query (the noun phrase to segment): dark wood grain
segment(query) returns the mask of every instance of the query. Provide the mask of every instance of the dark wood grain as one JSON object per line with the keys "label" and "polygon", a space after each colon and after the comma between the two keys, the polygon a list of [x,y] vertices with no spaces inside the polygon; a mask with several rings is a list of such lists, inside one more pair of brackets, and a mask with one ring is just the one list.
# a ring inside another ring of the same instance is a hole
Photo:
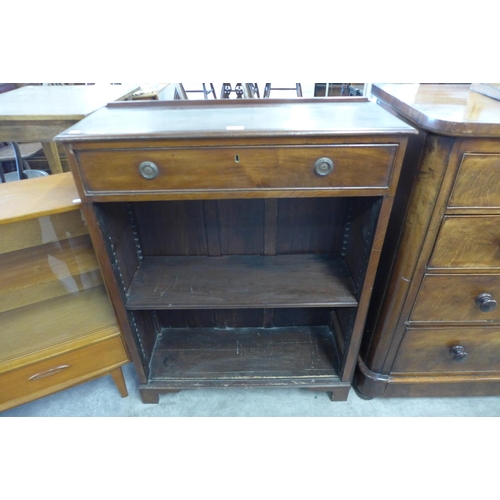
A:
{"label": "dark wood grain", "polygon": [[449,208],[466,207],[480,207],[485,208],[500,207],[500,190],[497,188],[500,184],[500,154],[478,154],[466,153],[463,157],[458,174],[451,196],[449,203]]}
{"label": "dark wood grain", "polygon": [[500,268],[500,216],[445,216],[428,267],[432,269],[455,269],[459,268],[465,271],[481,269],[498,272]]}
{"label": "dark wood grain", "polygon": [[[408,181],[404,176],[400,185],[411,180],[412,186],[403,189],[411,190],[398,247],[388,250],[394,253],[384,256],[385,266],[380,272],[390,275],[386,290],[376,287],[374,294],[384,293],[386,298],[372,314],[376,321],[368,323],[365,335],[364,359],[369,369],[377,373],[387,374],[405,329],[404,324],[408,317],[419,288],[419,280],[425,271],[427,260],[435,241],[433,234],[438,231],[442,216],[440,211],[435,211],[437,200],[440,194],[440,189],[446,176],[448,164],[454,153],[454,140],[451,138],[428,135],[425,142],[421,160],[417,167],[417,178],[411,177]],[[403,176],[408,169],[413,170],[412,158],[408,158],[403,168]],[[447,201],[445,197],[441,202],[443,211]]]}
{"label": "dark wood grain", "polygon": [[[142,251],[145,256],[178,255],[208,255],[207,229],[203,202],[194,200],[186,202],[168,202],[167,206],[163,202],[143,203],[137,203],[133,205]],[[212,229],[210,243],[213,250],[213,231]]]}
{"label": "dark wood grain", "polygon": [[[500,373],[500,338],[497,328],[474,328],[418,328],[408,329],[399,350],[392,368],[393,373],[406,373],[475,372],[495,371]],[[467,354],[467,358],[457,362],[450,351],[451,347],[461,345]]]}
{"label": "dark wood grain", "polygon": [[198,329],[184,330],[174,329],[164,330],[158,339],[152,363],[152,380],[190,379],[228,382],[232,379],[260,379],[264,377],[271,379],[283,377],[336,377],[338,373],[334,364],[334,346],[331,331],[326,327],[266,328],[223,329]]}
{"label": "dark wood grain", "polygon": [[[186,191],[240,190],[291,189],[320,189],[387,188],[390,182],[394,157],[397,151],[397,144],[387,144],[373,145],[348,145],[248,147],[214,147],[125,149],[118,155],[112,150],[85,151],[77,152],[78,161],[86,190],[89,194],[131,192],[158,193],[163,191],[176,193]],[[314,170],[315,161],[324,157],[330,158],[334,164],[333,172],[325,176],[317,175]],[[158,167],[158,177],[146,180],[140,175],[139,166],[144,161],[152,162]]]}
{"label": "dark wood grain", "polygon": [[190,257],[148,257],[142,262],[128,290],[127,309],[160,309],[167,308],[190,309],[194,308],[289,307],[324,307],[331,306],[352,307],[357,305],[351,278],[341,259],[322,255],[284,255],[274,257],[266,256]]}
{"label": "dark wood grain", "polygon": [[475,301],[481,293],[491,293],[496,300],[500,299],[500,281],[497,275],[435,275],[427,274],[424,279],[410,318],[411,322],[469,322],[473,321],[483,323],[500,322],[500,308],[487,312],[481,311]]}
{"label": "dark wood grain", "polygon": [[219,225],[220,231],[219,236],[222,255],[262,255],[264,252],[264,234],[265,230],[264,219],[265,208],[264,207],[264,200],[218,200],[218,207]]}
{"label": "dark wood grain", "polygon": [[343,198],[310,198],[300,199],[286,198],[278,200],[276,250],[278,254],[325,253],[341,254],[350,200]]}

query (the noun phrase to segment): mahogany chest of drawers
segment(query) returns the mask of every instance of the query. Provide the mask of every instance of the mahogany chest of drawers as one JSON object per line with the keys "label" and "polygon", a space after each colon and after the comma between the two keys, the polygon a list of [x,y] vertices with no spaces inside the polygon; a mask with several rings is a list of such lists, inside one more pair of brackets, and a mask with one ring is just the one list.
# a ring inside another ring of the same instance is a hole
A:
{"label": "mahogany chest of drawers", "polygon": [[78,186],[92,239],[140,380],[140,391],[144,402],[158,402],[160,394],[198,388],[253,387],[295,387],[330,392],[334,400],[345,400],[350,388],[369,300],[408,135],[416,130],[365,99],[329,99],[265,100],[138,102],[107,105],[57,137],[64,146]]}
{"label": "mahogany chest of drawers", "polygon": [[500,308],[496,307],[500,296],[500,102],[469,90],[469,85],[405,85],[374,85],[373,92],[380,104],[419,129],[419,135],[408,148],[396,202],[400,201],[400,211],[388,226],[394,237],[384,250],[368,319],[355,383],[358,391],[365,396],[479,396],[500,394]]}

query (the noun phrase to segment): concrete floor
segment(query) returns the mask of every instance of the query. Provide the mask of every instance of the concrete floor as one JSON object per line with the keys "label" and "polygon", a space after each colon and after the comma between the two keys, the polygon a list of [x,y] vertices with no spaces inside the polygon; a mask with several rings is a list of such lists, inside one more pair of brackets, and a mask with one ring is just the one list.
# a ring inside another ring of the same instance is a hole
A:
{"label": "concrete floor", "polygon": [[160,396],[160,403],[156,405],[144,405],[139,396],[137,379],[132,363],[123,368],[129,394],[127,398],[121,398],[111,378],[107,376],[1,413],[0,417],[180,417],[495,417],[500,416],[500,397],[454,398],[404,398],[362,400],[351,390],[347,402],[331,402],[326,393],[295,389],[238,389],[181,391],[180,393]]}

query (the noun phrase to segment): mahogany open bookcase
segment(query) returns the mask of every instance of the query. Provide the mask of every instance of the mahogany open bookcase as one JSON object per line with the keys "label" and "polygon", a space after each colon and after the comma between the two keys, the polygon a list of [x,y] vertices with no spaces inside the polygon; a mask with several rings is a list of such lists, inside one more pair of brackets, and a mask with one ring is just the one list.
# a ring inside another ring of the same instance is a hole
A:
{"label": "mahogany open bookcase", "polygon": [[296,387],[330,392],[333,400],[346,400],[350,388],[369,301],[408,135],[415,133],[414,129],[365,99],[326,99],[139,102],[109,104],[56,137],[63,143],[76,181],[89,229],[114,307],[139,376],[142,401],[159,402],[159,394],[194,388],[257,387]]}

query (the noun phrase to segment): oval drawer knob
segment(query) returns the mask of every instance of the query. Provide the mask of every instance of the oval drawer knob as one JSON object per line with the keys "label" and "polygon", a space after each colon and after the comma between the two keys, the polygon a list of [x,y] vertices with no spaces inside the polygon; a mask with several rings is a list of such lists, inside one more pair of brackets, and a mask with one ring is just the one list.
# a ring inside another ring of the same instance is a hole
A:
{"label": "oval drawer knob", "polygon": [[141,176],[146,179],[153,179],[157,177],[159,173],[158,167],[153,163],[149,161],[143,161],[139,166],[139,171]]}
{"label": "oval drawer knob", "polygon": [[314,165],[314,170],[317,175],[321,176],[325,176],[332,172],[334,165],[332,160],[326,157],[324,157],[317,160]]}
{"label": "oval drawer knob", "polygon": [[468,358],[468,354],[465,350],[463,346],[459,345],[450,348],[450,353],[453,354],[453,359],[454,361],[459,362],[463,361]]}
{"label": "oval drawer knob", "polygon": [[492,295],[488,293],[481,293],[476,299],[476,303],[481,311],[484,312],[488,312],[492,311],[497,308],[497,303],[495,299],[493,299]]}

